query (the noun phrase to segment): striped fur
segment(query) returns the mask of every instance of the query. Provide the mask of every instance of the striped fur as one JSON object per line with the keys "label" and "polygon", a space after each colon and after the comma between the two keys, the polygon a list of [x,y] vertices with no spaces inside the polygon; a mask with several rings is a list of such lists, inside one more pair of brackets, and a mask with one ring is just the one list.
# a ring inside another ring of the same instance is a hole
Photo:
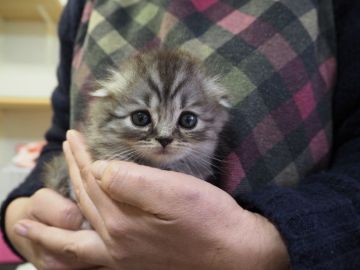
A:
{"label": "striped fur", "polygon": [[[129,61],[118,70],[112,70],[108,78],[98,83],[102,87],[92,93],[94,100],[90,107],[89,113],[84,132],[91,155],[94,160],[126,160],[164,169],[187,173],[204,180],[209,178],[213,173],[212,168],[212,162],[220,133],[228,118],[228,104],[226,90],[218,84],[216,78],[208,75],[198,60],[186,52],[177,50],[159,50],[151,52],[140,54]],[[61,156],[49,165],[45,177],[47,186],[55,189],[67,196],[71,196],[65,163]],[[151,124],[141,127],[134,125],[131,119],[131,114],[137,111],[149,111],[152,120]],[[179,124],[179,118],[182,112],[191,112],[197,115],[197,125],[192,129],[182,128]],[[172,142],[164,147],[159,142],[156,138],[171,138]]]}
{"label": "striped fur", "polygon": [[[183,51],[158,50],[148,53],[140,54],[128,62],[119,70],[113,70],[108,79],[100,82],[102,88],[92,94],[97,97],[90,109],[89,122],[85,131],[91,153],[94,159],[114,159],[129,160],[156,167],[187,173],[203,179],[211,175],[211,162],[215,148],[218,142],[218,136],[228,118],[226,90],[217,83],[215,78],[208,76],[198,60]],[[198,124],[193,130],[182,129],[178,124],[179,116],[185,111],[195,113],[198,117]],[[145,127],[137,127],[131,121],[130,116],[132,112],[141,110],[149,111],[153,122]],[[156,139],[160,137],[171,137],[174,141],[164,149]]]}

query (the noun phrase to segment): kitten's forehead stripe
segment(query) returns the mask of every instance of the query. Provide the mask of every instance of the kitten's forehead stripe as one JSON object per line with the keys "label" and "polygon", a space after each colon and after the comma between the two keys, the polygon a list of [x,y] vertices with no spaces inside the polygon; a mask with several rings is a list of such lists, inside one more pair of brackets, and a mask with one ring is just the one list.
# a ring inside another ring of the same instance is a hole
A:
{"label": "kitten's forehead stripe", "polygon": [[160,102],[161,102],[162,98],[161,97],[160,90],[159,88],[152,79],[151,76],[150,78],[149,76],[147,81],[149,86],[151,90],[155,92]]}
{"label": "kitten's forehead stripe", "polygon": [[187,82],[187,78],[184,78],[175,88],[172,94],[171,93],[170,99],[173,100],[180,91],[182,88]]}
{"label": "kitten's forehead stripe", "polygon": [[135,63],[137,70],[138,73],[141,74],[145,74],[147,69],[146,66],[146,64],[144,60],[141,55],[139,55],[135,57]]}
{"label": "kitten's forehead stripe", "polygon": [[150,103],[151,98],[150,94],[146,92],[147,93],[144,93],[143,97],[144,103],[145,101],[146,106],[150,108],[151,102]]}
{"label": "kitten's forehead stripe", "polygon": [[164,99],[168,100],[172,86],[175,80],[176,76],[180,70],[182,65],[182,60],[177,56],[179,55],[169,53],[165,53],[161,55],[160,54],[158,61],[158,67],[160,78],[164,85],[163,89]]}
{"label": "kitten's forehead stripe", "polygon": [[187,101],[188,100],[186,95],[182,95],[181,98],[181,105],[180,109],[181,109],[185,108]]}

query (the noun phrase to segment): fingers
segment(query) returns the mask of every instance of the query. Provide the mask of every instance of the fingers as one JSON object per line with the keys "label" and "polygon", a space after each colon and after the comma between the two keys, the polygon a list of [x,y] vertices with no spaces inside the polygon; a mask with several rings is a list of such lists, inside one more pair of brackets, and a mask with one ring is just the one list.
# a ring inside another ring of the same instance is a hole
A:
{"label": "fingers", "polygon": [[20,235],[39,245],[50,253],[55,254],[61,258],[66,258],[71,261],[84,263],[85,262],[89,265],[107,265],[111,259],[103,242],[96,232],[92,230],[71,231],[45,225],[35,221],[27,220],[22,220],[15,225],[15,231]]}
{"label": "fingers", "polygon": [[36,269],[40,269],[63,270],[77,270],[90,269],[88,268],[92,266],[87,263],[81,262],[77,262],[73,260],[70,258],[65,258],[64,256],[60,256],[56,254],[54,254],[41,247],[37,245],[31,244],[33,246],[37,246],[36,258],[31,260]]}
{"label": "fingers", "polygon": [[44,188],[37,191],[31,198],[32,205],[28,207],[29,216],[46,224],[66,229],[73,230],[79,229],[83,221],[83,217],[79,209],[76,204],[72,201],[62,196],[58,193],[53,190],[46,188]]}
{"label": "fingers", "polygon": [[[95,203],[96,207],[104,208],[99,211],[111,207],[110,200],[106,200],[106,196],[102,195],[101,189],[96,189],[95,179],[100,180],[100,184],[109,195],[115,200],[119,202],[128,204],[143,209],[147,209],[149,202],[154,203],[154,197],[158,200],[160,193],[164,191],[158,188],[156,182],[168,182],[167,176],[162,175],[160,170],[155,169],[126,162],[115,161],[109,162],[103,161],[95,162],[93,167],[91,159],[85,148],[81,134],[74,130],[72,130],[67,133],[68,144],[64,143],[64,152],[70,168],[71,177],[76,190],[78,189],[83,190],[83,184],[86,183],[90,192],[92,193],[91,198]],[[81,192],[77,191],[77,192],[81,198]],[[96,169],[89,170],[91,166]]]}
{"label": "fingers", "polygon": [[197,197],[199,192],[197,190],[199,183],[203,182],[193,177],[179,173],[162,170],[127,162],[119,161],[106,162],[102,161],[97,161],[92,164],[91,171],[95,178],[99,179],[101,186],[110,197],[117,201],[135,206],[145,211],[156,214],[161,214],[161,210],[165,208],[171,208],[172,205],[180,203],[184,200],[188,201]]}
{"label": "fingers", "polygon": [[[81,207],[85,214],[96,229],[96,230],[101,232],[104,237],[107,234],[106,229],[99,223],[103,221],[108,224],[109,216],[112,221],[115,216],[117,220],[126,220],[120,208],[100,187],[89,169],[90,168],[83,159],[89,160],[88,155],[86,152],[84,145],[82,145],[78,133],[74,131],[68,135],[69,143],[64,143],[64,151],[69,167],[70,173]],[[81,171],[77,164],[83,164],[83,168]],[[92,214],[95,212],[99,214],[96,215]]]}
{"label": "fingers", "polygon": [[[71,150],[68,142],[63,143],[63,148],[69,171],[70,177],[77,199],[80,208],[85,217],[89,220],[91,224],[97,231],[102,232],[102,220],[97,209],[85,190],[82,179],[82,176],[79,168]],[[84,168],[81,172],[85,172]],[[89,174],[87,177],[91,177]]]}
{"label": "fingers", "polygon": [[80,170],[81,171],[86,169],[92,162],[91,158],[89,154],[86,150],[86,147],[83,138],[81,134],[75,130],[69,130],[67,133],[67,139],[70,144],[71,148],[71,150],[75,159]]}

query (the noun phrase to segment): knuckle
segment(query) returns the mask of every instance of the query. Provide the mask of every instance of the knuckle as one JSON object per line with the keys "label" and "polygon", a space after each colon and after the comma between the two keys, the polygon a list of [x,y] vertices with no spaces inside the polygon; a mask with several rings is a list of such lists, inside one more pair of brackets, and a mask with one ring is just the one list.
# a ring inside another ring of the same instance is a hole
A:
{"label": "knuckle", "polygon": [[111,246],[110,244],[109,251],[109,255],[116,261],[118,265],[126,265],[126,261],[129,260],[130,256],[129,252],[125,251],[125,249],[123,248],[119,248],[119,246]]}
{"label": "knuckle", "polygon": [[36,208],[38,207],[33,207],[33,205],[29,204],[27,208],[27,214],[28,216],[33,218],[37,216],[38,209]]}
{"label": "knuckle", "polygon": [[74,186],[73,189],[75,197],[75,201],[80,203],[80,202],[83,198],[81,188],[77,186]]}
{"label": "knuckle", "polygon": [[47,188],[41,188],[34,193],[34,197],[41,197],[48,192]]}
{"label": "knuckle", "polygon": [[86,211],[86,205],[88,202],[86,198],[85,192],[84,191],[80,191],[76,194],[76,198],[75,199],[80,212],[83,213],[87,212]]}
{"label": "knuckle", "polygon": [[79,261],[80,256],[82,251],[81,246],[74,242],[71,243],[66,245],[63,249],[64,254],[66,254],[66,257],[70,258],[70,259],[75,261]]}
{"label": "knuckle", "polygon": [[181,194],[183,198],[185,201],[195,203],[201,200],[202,194],[203,193],[198,190],[189,188],[185,188]]}
{"label": "knuckle", "polygon": [[81,221],[81,219],[78,208],[77,207],[75,204],[68,204],[70,205],[63,206],[59,214],[64,224],[63,225],[67,227],[72,227],[78,225]]}
{"label": "knuckle", "polygon": [[46,195],[47,191],[48,190],[44,188],[40,188],[42,189],[37,190],[32,196],[31,198],[34,204],[36,204],[36,205],[42,202],[42,198]]}
{"label": "knuckle", "polygon": [[128,173],[127,170],[119,170],[117,162],[113,161],[110,161],[109,164],[106,169],[105,172],[103,179],[104,185],[106,190],[110,191],[113,189],[115,185],[119,185],[120,184],[118,180],[118,179],[122,179],[123,181],[126,177],[127,178]]}
{"label": "knuckle", "polygon": [[89,165],[83,165],[79,168],[80,172],[80,173],[84,179],[82,180],[86,180],[89,176],[90,178],[91,173],[91,169]]}
{"label": "knuckle", "polygon": [[43,240],[42,239],[38,237],[34,237],[34,235],[32,235],[31,242],[34,244],[42,246],[43,244]]}
{"label": "knuckle", "polygon": [[35,226],[31,226],[28,232],[29,237],[31,241],[35,246],[39,246],[41,247],[46,246],[46,242],[44,240],[43,234],[41,232],[41,228],[40,230]]}
{"label": "knuckle", "polygon": [[115,178],[121,176],[124,171],[118,169],[118,162],[113,160],[114,161],[110,161],[106,169],[106,174],[111,178]]}
{"label": "knuckle", "polygon": [[[114,181],[112,182],[119,182],[127,185],[132,183],[136,185],[144,186],[144,187],[148,185],[147,182],[148,182],[147,179],[146,175],[145,175],[138,170],[126,169],[124,170],[118,170],[118,172],[117,174],[113,174],[112,180]],[[115,181],[119,179],[121,179],[121,181]]]}
{"label": "knuckle", "polygon": [[48,255],[43,255],[40,260],[39,263],[38,268],[42,270],[57,270],[62,269],[59,266],[59,264],[52,256]]}
{"label": "knuckle", "polygon": [[127,233],[128,231],[126,227],[123,223],[118,220],[114,218],[110,218],[110,219],[105,220],[105,225],[110,236],[117,238],[124,237]]}
{"label": "knuckle", "polygon": [[147,177],[143,174],[138,172],[134,172],[133,175],[134,180],[138,182],[139,184],[146,185],[148,181],[147,182]]}

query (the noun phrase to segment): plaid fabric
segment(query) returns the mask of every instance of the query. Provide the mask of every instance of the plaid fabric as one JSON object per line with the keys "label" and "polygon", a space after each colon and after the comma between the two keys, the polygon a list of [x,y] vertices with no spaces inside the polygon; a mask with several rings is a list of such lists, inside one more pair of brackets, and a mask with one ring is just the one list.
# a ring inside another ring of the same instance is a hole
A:
{"label": "plaid fabric", "polygon": [[128,0],[89,1],[85,8],[75,50],[72,78],[72,121],[77,127],[84,117],[84,109],[89,102],[88,92],[93,90],[95,80],[103,77],[107,68],[117,66],[125,59],[143,50],[160,46],[182,48],[202,59],[211,73],[222,75],[222,82],[231,92],[235,106],[232,111],[232,118],[224,132],[218,153],[223,158],[221,174],[219,172],[217,185],[232,194],[256,190],[269,183],[284,185],[295,185],[303,176],[326,167],[332,141],[331,98],[336,65],[334,55],[335,48],[333,19],[331,1],[243,0],[208,0],[176,1],[154,0],[150,1]]}

